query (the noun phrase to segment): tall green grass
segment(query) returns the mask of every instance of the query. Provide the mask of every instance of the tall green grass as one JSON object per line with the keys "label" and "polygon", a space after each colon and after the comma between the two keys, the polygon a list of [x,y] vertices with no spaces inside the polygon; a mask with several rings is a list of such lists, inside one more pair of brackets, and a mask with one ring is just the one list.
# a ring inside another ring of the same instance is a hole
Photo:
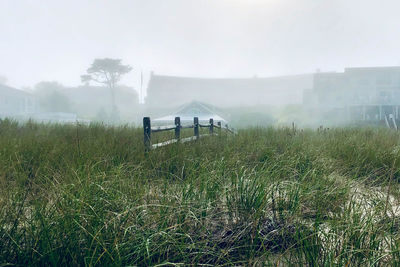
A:
{"label": "tall green grass", "polygon": [[[234,265],[347,266],[391,266],[400,264],[400,214],[397,210],[399,192],[399,134],[385,129],[338,129],[322,132],[308,130],[294,132],[290,129],[253,128],[240,131],[238,135],[223,135],[201,139],[197,142],[171,145],[144,154],[142,129],[96,125],[83,126],[67,125],[20,124],[4,119],[0,124],[0,260],[3,265],[96,265],[116,266],[125,265]],[[157,137],[168,139],[168,134]]]}

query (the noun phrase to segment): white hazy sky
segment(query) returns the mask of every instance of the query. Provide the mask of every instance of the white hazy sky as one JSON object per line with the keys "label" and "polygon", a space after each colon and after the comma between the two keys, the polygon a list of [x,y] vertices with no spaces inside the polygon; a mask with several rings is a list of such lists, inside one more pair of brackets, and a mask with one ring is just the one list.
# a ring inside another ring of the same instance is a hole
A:
{"label": "white hazy sky", "polygon": [[241,77],[281,75],[312,72],[319,68],[324,71],[342,71],[344,67],[400,65],[400,0],[394,0],[0,0],[0,75],[7,77],[9,84],[17,87],[32,86],[41,81],[58,81],[66,85],[78,85],[83,74],[94,58],[105,57],[122,58],[124,63],[132,65],[135,70],[125,78],[123,83],[137,87],[139,74],[141,69],[147,73],[152,70],[159,74],[207,77]]}

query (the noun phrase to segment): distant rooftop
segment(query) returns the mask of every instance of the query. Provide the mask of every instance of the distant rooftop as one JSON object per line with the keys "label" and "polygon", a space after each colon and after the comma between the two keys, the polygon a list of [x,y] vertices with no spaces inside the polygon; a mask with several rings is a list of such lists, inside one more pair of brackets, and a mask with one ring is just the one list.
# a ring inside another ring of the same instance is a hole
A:
{"label": "distant rooftop", "polygon": [[0,84],[0,93],[4,93],[16,95],[25,96],[34,96],[31,93],[21,90],[15,88],[2,84]]}
{"label": "distant rooftop", "polygon": [[194,117],[198,117],[200,121],[207,121],[212,118],[216,121],[226,122],[226,120],[216,113],[219,112],[217,108],[208,104],[203,103],[198,101],[193,101],[187,104],[186,104],[181,107],[173,114],[157,118],[153,121],[174,121],[175,117],[180,117],[181,121],[193,121]]}
{"label": "distant rooftop", "polygon": [[179,81],[188,80],[194,81],[192,80],[203,81],[209,81],[213,82],[218,81],[245,81],[247,82],[253,80],[278,80],[282,79],[295,78],[312,75],[311,73],[298,74],[290,75],[284,75],[274,76],[260,77],[257,75],[255,75],[251,77],[203,77],[187,76],[165,75],[160,75],[153,72],[151,72],[151,78],[163,79],[170,80],[181,80]]}
{"label": "distant rooftop", "polygon": [[148,84],[146,100],[146,104],[153,106],[178,106],[195,100],[222,107],[235,106],[268,105],[277,105],[285,103],[301,103],[302,95],[302,90],[312,87],[313,74],[306,74],[270,77],[229,78],[212,78],[190,77],[183,77],[163,75],[156,75],[153,73]]}
{"label": "distant rooftop", "polygon": [[367,71],[386,71],[391,70],[396,71],[400,71],[400,66],[379,66],[377,67],[353,67],[345,68],[345,72],[350,72]]}

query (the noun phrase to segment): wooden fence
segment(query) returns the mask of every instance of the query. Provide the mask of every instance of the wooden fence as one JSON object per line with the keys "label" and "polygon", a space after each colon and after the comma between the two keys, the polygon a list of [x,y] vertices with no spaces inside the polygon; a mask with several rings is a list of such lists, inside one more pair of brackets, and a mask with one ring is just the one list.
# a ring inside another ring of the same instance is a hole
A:
{"label": "wooden fence", "polygon": [[[222,126],[221,122],[217,122],[215,126],[213,118],[209,118],[209,124],[200,124],[198,117],[194,117],[193,124],[189,125],[181,125],[180,117],[175,117],[174,125],[165,126],[151,127],[151,122],[150,117],[143,117],[144,141],[144,145],[146,153],[152,149],[179,142],[183,143],[186,142],[197,140],[202,137],[208,136],[212,136],[217,134],[214,130],[218,128],[218,134],[220,134],[223,129],[231,133],[237,133],[232,129],[227,126],[229,125]],[[175,133],[175,138],[170,140],[166,141],[160,143],[152,144],[151,139],[153,133],[168,131],[172,131],[173,129]],[[181,138],[181,130],[189,128],[194,128],[193,136],[185,138]],[[209,128],[209,134],[200,134],[199,128]]]}

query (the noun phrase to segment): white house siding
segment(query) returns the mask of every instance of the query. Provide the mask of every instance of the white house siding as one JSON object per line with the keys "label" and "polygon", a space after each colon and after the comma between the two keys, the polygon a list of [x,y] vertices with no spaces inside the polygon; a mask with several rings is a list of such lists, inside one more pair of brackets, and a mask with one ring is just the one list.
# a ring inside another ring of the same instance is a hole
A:
{"label": "white house siding", "polygon": [[318,73],[314,74],[313,88],[312,93],[318,98],[317,102],[320,106],[329,107],[337,107],[353,105],[400,105],[400,67],[371,67],[367,68],[346,68],[344,72],[340,73]]}
{"label": "white house siding", "polygon": [[34,96],[26,92],[3,85],[0,85],[0,116],[3,117],[9,116],[30,114],[35,112],[37,108],[36,100]]}

